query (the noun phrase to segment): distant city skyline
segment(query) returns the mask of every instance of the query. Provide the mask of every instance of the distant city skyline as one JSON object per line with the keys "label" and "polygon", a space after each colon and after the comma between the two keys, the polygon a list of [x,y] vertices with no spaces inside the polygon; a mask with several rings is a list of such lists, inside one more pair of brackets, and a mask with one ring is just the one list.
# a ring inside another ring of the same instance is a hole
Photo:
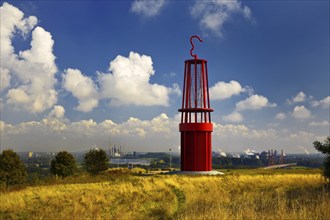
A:
{"label": "distant city skyline", "polygon": [[182,1],[141,1],[1,1],[0,17],[1,21],[0,58],[1,83],[0,114],[1,149],[11,148],[17,151],[33,151],[50,152],[62,150],[75,151],[85,151],[97,145],[107,149],[111,145],[123,146],[127,151],[166,152],[171,148],[175,153],[180,151],[180,139],[178,125],[180,115],[177,111],[181,106],[184,61],[191,58],[189,52],[191,48],[189,41],[190,35],[199,35],[205,42],[196,42],[194,51],[201,58],[208,60],[209,83],[214,130],[213,135],[213,151],[242,152],[248,149],[258,152],[271,149],[283,150],[287,153],[316,153],[312,143],[316,140],[323,141],[330,133],[330,91],[329,49],[330,3],[326,1]]}

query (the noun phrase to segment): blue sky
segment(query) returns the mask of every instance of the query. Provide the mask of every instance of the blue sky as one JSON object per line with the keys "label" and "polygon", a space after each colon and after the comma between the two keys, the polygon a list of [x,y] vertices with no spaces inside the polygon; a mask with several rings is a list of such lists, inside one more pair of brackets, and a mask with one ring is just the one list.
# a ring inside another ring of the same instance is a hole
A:
{"label": "blue sky", "polygon": [[88,149],[93,145],[106,147],[110,135],[113,144],[126,146],[127,150],[148,151],[166,151],[169,147],[179,148],[178,115],[177,109],[180,108],[184,61],[191,58],[189,54],[190,47],[189,36],[197,34],[203,39],[203,43],[196,42],[195,52],[201,57],[208,60],[209,85],[211,94],[211,105],[215,110],[212,118],[215,125],[213,136],[213,151],[241,151],[249,148],[258,151],[274,148],[292,152],[313,151],[312,144],[313,140],[324,140],[329,134],[329,58],[329,1],[152,1],[1,1],[1,145],[5,148],[12,148],[20,151],[39,150],[45,151],[66,149],[75,151]]}

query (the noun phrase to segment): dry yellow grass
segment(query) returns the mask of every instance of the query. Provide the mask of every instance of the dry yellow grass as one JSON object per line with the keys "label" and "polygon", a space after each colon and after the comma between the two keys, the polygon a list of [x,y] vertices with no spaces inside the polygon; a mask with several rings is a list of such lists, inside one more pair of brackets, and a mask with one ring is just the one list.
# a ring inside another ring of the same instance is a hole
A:
{"label": "dry yellow grass", "polygon": [[256,175],[200,176],[155,176],[151,177],[131,176],[123,181],[108,181],[97,183],[59,185],[32,187],[19,191],[3,193],[0,196],[0,218],[5,219],[109,219],[231,219],[329,219],[330,213],[330,191],[325,189],[323,180],[319,174],[279,174],[275,175]]}

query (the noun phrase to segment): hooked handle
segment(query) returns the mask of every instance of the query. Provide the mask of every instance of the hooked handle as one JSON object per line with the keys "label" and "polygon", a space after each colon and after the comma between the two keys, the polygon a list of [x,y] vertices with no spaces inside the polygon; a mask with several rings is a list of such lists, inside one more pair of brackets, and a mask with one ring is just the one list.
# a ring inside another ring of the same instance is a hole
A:
{"label": "hooked handle", "polygon": [[199,36],[195,35],[190,37],[190,42],[192,46],[191,51],[190,49],[190,54],[193,58],[194,57],[195,60],[199,58],[198,57],[197,54],[194,54],[192,53],[194,49],[194,44],[192,40],[194,39],[192,38],[196,38],[201,42],[203,42],[202,38],[201,40]]}

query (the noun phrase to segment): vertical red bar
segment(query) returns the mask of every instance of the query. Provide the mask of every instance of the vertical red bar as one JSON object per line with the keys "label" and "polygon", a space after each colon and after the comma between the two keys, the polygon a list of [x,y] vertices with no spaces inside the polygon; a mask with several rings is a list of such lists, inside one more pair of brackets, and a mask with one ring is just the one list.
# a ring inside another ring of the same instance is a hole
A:
{"label": "vertical red bar", "polygon": [[[185,92],[185,88],[186,74],[186,61],[185,64],[184,71],[184,75],[183,90],[183,94],[182,103],[182,107],[181,107],[183,110],[184,106],[184,102]],[[181,113],[181,123],[183,123],[183,119],[184,113]]]}
{"label": "vertical red bar", "polygon": [[186,104],[185,108],[189,108],[190,106],[190,96],[191,82],[190,84],[191,78],[191,67],[189,63],[188,64],[188,68],[187,77],[185,83],[187,87],[186,88],[186,92],[187,90],[186,96],[185,98]]}
{"label": "vertical red bar", "polygon": [[[210,108],[209,92],[208,81],[208,72],[207,65],[205,65],[206,69],[206,73],[204,74],[206,74],[206,78],[207,92],[207,98],[208,104],[207,108]],[[209,111],[208,114],[209,123],[211,123],[211,116]],[[207,62],[206,60],[205,64]]]}
{"label": "vertical red bar", "polygon": [[[204,106],[202,107],[206,108],[210,108],[208,107],[210,106],[206,107],[206,100],[208,97],[206,90],[208,90],[208,88],[206,84],[206,77],[207,73],[205,73],[205,63],[206,62],[202,61],[202,78],[201,76],[203,83],[203,104]],[[204,112],[204,118],[205,122],[207,122],[206,118],[206,114],[208,113]]]}
{"label": "vertical red bar", "polygon": [[[194,85],[194,108],[197,108],[197,103],[198,105],[197,100],[197,61],[195,58],[194,67],[194,80],[195,78]],[[197,114],[195,111],[195,121],[194,121],[196,124],[197,120]]]}

